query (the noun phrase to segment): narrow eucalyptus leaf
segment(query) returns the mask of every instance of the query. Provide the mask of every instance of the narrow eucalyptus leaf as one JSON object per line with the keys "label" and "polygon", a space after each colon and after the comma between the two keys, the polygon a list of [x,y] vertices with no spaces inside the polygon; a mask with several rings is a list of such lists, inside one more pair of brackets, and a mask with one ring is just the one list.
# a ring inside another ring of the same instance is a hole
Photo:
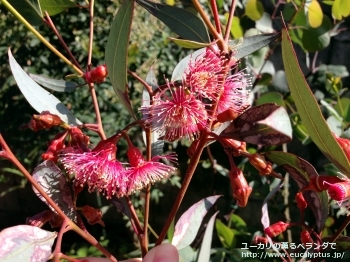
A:
{"label": "narrow eucalyptus leaf", "polygon": [[70,92],[74,90],[78,87],[78,84],[74,82],[62,80],[52,79],[44,76],[33,74],[30,73],[29,76],[39,84],[48,89],[59,92]]}
{"label": "narrow eucalyptus leaf", "polygon": [[150,1],[144,0],[136,0],[137,3],[143,7],[149,12],[160,20],[170,28],[174,32],[186,40],[188,40],[203,43],[209,43],[210,39],[206,28],[203,22],[199,17],[188,11],[184,9],[173,6],[155,3]]}
{"label": "narrow eucalyptus leaf", "polygon": [[133,14],[134,5],[134,1],[124,0],[117,13],[112,23],[106,46],[105,57],[106,65],[108,70],[111,83],[117,96],[122,103],[130,114],[135,117],[134,113],[131,106],[127,93],[127,59],[129,39],[130,30]]}
{"label": "narrow eucalyptus leaf", "polygon": [[20,66],[16,61],[12,55],[12,54],[9,48],[8,52],[11,70],[19,88],[22,93],[29,103],[36,111],[40,113],[44,111],[49,111],[50,113],[58,115],[64,122],[73,125],[78,125],[82,124],[56,97],[38,85]]}

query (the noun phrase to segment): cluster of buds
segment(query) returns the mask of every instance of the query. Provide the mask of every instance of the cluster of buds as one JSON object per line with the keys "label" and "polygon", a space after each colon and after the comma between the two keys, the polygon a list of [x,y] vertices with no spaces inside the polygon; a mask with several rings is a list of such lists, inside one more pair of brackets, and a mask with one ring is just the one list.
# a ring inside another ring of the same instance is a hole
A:
{"label": "cluster of buds", "polygon": [[243,207],[247,206],[248,200],[248,199],[252,191],[252,189],[248,184],[241,169],[237,167],[231,167],[231,169],[229,173],[230,183],[233,190],[233,196],[237,201],[238,206]]}
{"label": "cluster of buds", "polygon": [[87,83],[100,83],[104,82],[106,77],[107,77],[108,73],[106,65],[100,65],[95,68],[91,70],[86,72],[83,77]]}

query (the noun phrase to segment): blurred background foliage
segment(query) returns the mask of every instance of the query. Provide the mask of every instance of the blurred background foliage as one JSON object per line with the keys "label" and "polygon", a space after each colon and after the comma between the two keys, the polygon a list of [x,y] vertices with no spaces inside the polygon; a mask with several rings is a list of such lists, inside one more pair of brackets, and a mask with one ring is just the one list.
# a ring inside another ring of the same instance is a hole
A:
{"label": "blurred background foliage", "polygon": [[[279,1],[275,0],[239,0],[231,29],[232,38],[279,31],[282,27],[280,13],[291,28],[290,33],[296,49],[301,66],[333,132],[344,137],[350,138],[350,94],[347,87],[350,83],[349,73],[350,61],[348,57],[350,50],[350,5],[338,0]],[[30,171],[41,162],[41,154],[46,151],[48,142],[57,133],[57,129],[45,130],[35,133],[30,130],[18,130],[21,125],[28,122],[35,112],[24,99],[15,83],[8,65],[7,49],[10,47],[18,63],[28,72],[59,79],[73,72],[38,40],[0,4],[0,99],[0,131],[15,154]],[[237,158],[237,163],[244,172],[253,189],[248,206],[240,210],[232,199],[227,176],[229,166],[227,158],[222,158],[222,147],[216,143],[211,145],[204,154],[179,213],[180,214],[195,202],[209,195],[224,194],[216,207],[220,212],[216,225],[217,235],[214,240],[215,253],[212,261],[238,261],[234,250],[243,243],[250,243],[253,236],[261,234],[260,215],[255,215],[261,208],[262,202],[274,184],[273,180],[263,177],[244,159]],[[337,173],[335,169],[312,142],[296,111],[289,93],[282,64],[280,45],[276,42],[247,57],[241,64],[253,78],[254,105],[273,102],[283,106],[288,110],[293,127],[294,140],[283,149],[307,160],[321,173]],[[129,69],[135,72],[144,79],[152,66],[160,84],[164,83],[166,78],[171,76],[172,70],[179,61],[193,50],[183,49],[167,38],[176,36],[162,23],[140,6],[136,5],[128,54]],[[24,223],[26,218],[46,208],[35,196],[20,174],[13,169],[12,165],[0,159],[0,197],[0,228]],[[103,209],[106,228],[102,230],[99,225],[87,227],[91,232],[119,258],[136,249],[137,242],[125,218],[100,196],[83,192],[79,205],[87,204]],[[86,68],[89,27],[88,9],[79,7],[67,9],[51,18],[79,63]],[[176,194],[188,160],[186,153],[187,143],[175,143],[167,145],[168,149],[175,149],[179,157],[179,176],[173,176],[169,182],[159,183],[153,187],[150,223],[155,231],[159,232]],[[103,123],[107,137],[130,123],[130,116],[118,101],[108,79],[96,87]],[[104,51],[111,23],[120,3],[119,1],[95,1],[95,29],[93,55],[93,67],[104,63]],[[282,194],[275,195],[269,206],[271,222],[300,219],[293,198],[297,189],[295,182],[291,180],[284,188]],[[70,93],[54,93],[83,123],[94,123],[93,110],[87,87],[83,86]],[[69,232],[64,242],[65,251],[78,256],[95,255],[96,250],[87,246]],[[330,235],[344,219],[344,213],[335,205],[331,205],[330,214],[324,236]],[[129,76],[130,97],[135,113],[141,102],[142,85]],[[39,32],[55,46],[62,50],[56,37],[48,27],[36,20]],[[227,1],[216,0],[221,14],[222,24],[226,24],[229,6]],[[183,256],[194,256],[204,232],[199,232],[198,238],[190,249],[185,249]],[[280,237],[282,241],[299,242],[299,232],[290,232]],[[130,135],[138,146],[142,146],[142,130],[134,128]],[[249,152],[262,152],[266,150],[282,150],[282,146],[263,148],[248,145]],[[177,1],[167,0],[166,3],[193,10],[189,1]],[[118,146],[118,156],[122,161],[127,147],[121,142]],[[134,195],[135,207],[141,207],[139,195]],[[94,145],[99,141],[95,134],[88,132]],[[313,216],[310,211],[306,218],[312,224]],[[155,240],[151,235],[151,242]]]}

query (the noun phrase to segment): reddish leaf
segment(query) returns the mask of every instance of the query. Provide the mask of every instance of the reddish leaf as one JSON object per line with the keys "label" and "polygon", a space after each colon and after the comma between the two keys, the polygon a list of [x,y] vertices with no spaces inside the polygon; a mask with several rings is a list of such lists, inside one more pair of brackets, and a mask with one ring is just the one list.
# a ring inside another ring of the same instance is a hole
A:
{"label": "reddish leaf", "polygon": [[277,145],[289,142],[292,137],[292,129],[288,114],[284,108],[273,103],[270,103],[250,108],[234,120],[219,136],[233,139],[243,141],[254,144],[267,145]]}
{"label": "reddish leaf", "polygon": [[43,230],[37,227],[26,225],[20,225],[4,229],[0,234],[0,261],[12,262],[27,261],[47,261],[51,254],[51,248],[56,237],[56,233]]}
{"label": "reddish leaf", "polygon": [[[65,178],[62,173],[60,169],[50,160],[46,160],[34,169],[32,176],[42,188],[55,202],[62,210],[71,220],[76,221],[76,215],[73,204],[70,190]],[[55,211],[40,194],[33,186],[34,191],[40,199],[44,202],[54,211]]]}
{"label": "reddish leaf", "polygon": [[189,208],[180,218],[176,224],[175,229],[174,236],[172,242],[173,245],[179,250],[188,246],[191,244],[197,234],[199,228],[205,215],[209,209],[216,201],[220,196],[216,195],[217,196],[211,196],[204,199],[198,202]]}

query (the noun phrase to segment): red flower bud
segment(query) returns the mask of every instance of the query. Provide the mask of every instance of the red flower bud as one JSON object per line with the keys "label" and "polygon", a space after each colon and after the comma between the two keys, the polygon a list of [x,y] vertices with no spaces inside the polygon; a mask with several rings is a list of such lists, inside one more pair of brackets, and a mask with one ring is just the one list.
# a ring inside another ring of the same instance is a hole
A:
{"label": "red flower bud", "polygon": [[81,211],[87,220],[89,224],[94,225],[92,224],[97,224],[97,223],[103,226],[105,226],[104,222],[101,220],[102,216],[102,214],[101,210],[93,208],[87,205],[86,205],[81,208]]}
{"label": "red flower bud", "polygon": [[99,83],[103,82],[108,74],[108,72],[106,66],[107,65],[100,65],[90,71],[86,72],[84,75],[84,77],[87,83]]}
{"label": "red flower bud", "polygon": [[321,176],[317,176],[310,178],[309,185],[303,188],[302,191],[309,190],[320,192],[328,189],[330,185],[341,182],[343,182],[345,181],[336,176],[319,175]]}
{"label": "red flower bud", "polygon": [[313,240],[309,232],[310,231],[304,230],[303,229],[300,235],[301,239],[301,241],[304,245],[308,245],[307,244],[312,246],[314,241]]}
{"label": "red flower bud", "polygon": [[242,171],[238,168],[237,167],[233,167],[230,172],[229,175],[231,186],[233,190],[233,196],[237,201],[238,206],[243,207],[247,206],[248,199],[252,191],[252,189],[248,184],[244,176]]}
{"label": "red flower bud", "polygon": [[346,181],[348,182],[343,182],[337,183],[330,185],[328,189],[328,193],[331,199],[333,199],[337,201],[342,201],[349,197],[350,195],[350,181]]}
{"label": "red flower bud", "polygon": [[338,143],[343,150],[349,161],[350,161],[350,141],[349,139],[341,138],[334,134],[333,134]]}
{"label": "red flower bud", "polygon": [[302,193],[303,192],[298,192],[295,197],[295,199],[297,203],[297,205],[299,209],[301,212],[305,210],[307,206],[307,202],[306,202]]}
{"label": "red flower bud", "polygon": [[67,131],[63,133],[60,133],[57,135],[55,137],[50,143],[48,150],[44,153],[42,154],[42,158],[45,160],[51,160],[55,162],[59,161],[58,160],[58,155],[60,150],[61,151],[65,146],[64,142],[65,138],[68,133]]}
{"label": "red flower bud", "polygon": [[63,123],[59,116],[52,114],[48,111],[43,111],[41,114],[37,115],[33,115],[33,116],[29,123],[21,126],[20,128],[29,128],[36,132],[39,130],[45,129],[49,129],[54,126],[57,126]]}
{"label": "red flower bud", "polygon": [[239,152],[241,151],[246,152],[246,143],[241,141],[236,140],[227,138],[221,138],[221,143],[222,141],[223,145],[231,148],[234,149],[233,154],[238,156],[240,154],[235,154],[235,152]]}
{"label": "red flower bud", "polygon": [[130,165],[133,167],[137,167],[143,164],[145,160],[141,152],[137,147],[130,145],[129,146],[129,150],[128,148],[127,154],[129,161]]}
{"label": "red flower bud", "polygon": [[231,121],[237,118],[242,112],[237,112],[237,110],[235,109],[228,109],[217,115],[217,118],[218,122],[225,123],[223,122]]}
{"label": "red flower bud", "polygon": [[84,135],[82,131],[77,127],[73,127],[68,130],[68,131],[70,135],[70,140],[68,144],[68,146],[73,147],[77,146],[78,147],[84,151],[86,152],[89,151],[88,145],[89,143],[89,136]]}
{"label": "red flower bud", "polygon": [[280,234],[286,230],[289,226],[289,223],[285,223],[281,221],[278,222],[264,229],[264,233],[270,237],[274,237]]}
{"label": "red flower bud", "polygon": [[269,161],[265,160],[265,158],[259,154],[258,153],[254,153],[254,154],[247,156],[248,159],[251,164],[258,170],[261,175],[267,175],[271,173],[272,171],[272,165]]}
{"label": "red flower bud", "polygon": [[265,244],[269,243],[268,239],[265,237],[260,236],[256,236],[253,241],[254,244],[262,244],[266,245]]}

